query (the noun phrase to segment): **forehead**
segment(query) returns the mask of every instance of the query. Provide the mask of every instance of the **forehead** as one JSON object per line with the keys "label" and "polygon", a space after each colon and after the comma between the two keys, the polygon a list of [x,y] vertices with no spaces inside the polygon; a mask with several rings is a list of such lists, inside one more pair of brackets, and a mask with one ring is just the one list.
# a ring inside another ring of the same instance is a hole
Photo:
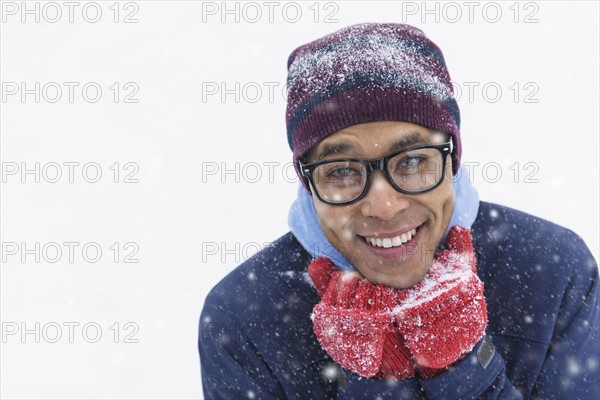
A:
{"label": "forehead", "polygon": [[380,121],[354,125],[340,130],[321,141],[308,152],[307,159],[311,161],[342,156],[361,157],[361,158],[378,157],[387,153],[420,144],[438,143],[446,141],[446,135],[416,124],[396,121]]}

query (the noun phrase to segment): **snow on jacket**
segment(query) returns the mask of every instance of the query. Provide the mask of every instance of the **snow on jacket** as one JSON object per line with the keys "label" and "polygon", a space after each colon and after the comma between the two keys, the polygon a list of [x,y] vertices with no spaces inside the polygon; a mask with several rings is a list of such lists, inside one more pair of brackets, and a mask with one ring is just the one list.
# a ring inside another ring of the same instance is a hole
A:
{"label": "snow on jacket", "polygon": [[477,355],[483,340],[462,360],[445,372],[429,380],[416,377],[400,381],[382,381],[360,377],[338,367],[322,348],[313,333],[310,315],[319,298],[307,275],[310,256],[289,232],[231,272],[207,296],[200,319],[199,346],[203,391],[206,399],[413,399],[417,398],[436,399],[600,399],[600,338],[598,270],[596,263],[583,241],[573,232],[544,220],[506,207],[481,202],[478,216],[471,229],[478,263],[478,274],[484,283],[489,322],[487,332],[496,350],[485,369]]}

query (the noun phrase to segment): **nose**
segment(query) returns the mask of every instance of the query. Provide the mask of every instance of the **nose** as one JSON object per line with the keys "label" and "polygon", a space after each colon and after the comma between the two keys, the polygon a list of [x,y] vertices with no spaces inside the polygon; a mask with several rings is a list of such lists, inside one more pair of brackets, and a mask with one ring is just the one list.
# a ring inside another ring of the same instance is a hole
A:
{"label": "nose", "polygon": [[410,206],[410,202],[406,194],[398,192],[387,180],[383,171],[378,170],[373,172],[368,192],[362,200],[361,209],[362,214],[366,217],[375,217],[385,221],[390,220],[396,216],[400,212],[406,209]]}

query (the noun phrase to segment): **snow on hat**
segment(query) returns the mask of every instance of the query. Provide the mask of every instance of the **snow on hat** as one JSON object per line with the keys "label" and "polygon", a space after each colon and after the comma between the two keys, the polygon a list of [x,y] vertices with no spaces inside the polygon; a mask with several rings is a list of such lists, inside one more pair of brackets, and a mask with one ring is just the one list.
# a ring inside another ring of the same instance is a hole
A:
{"label": "snow on hat", "polygon": [[298,159],[320,141],[341,129],[356,124],[379,121],[405,121],[450,134],[454,140],[453,173],[457,172],[460,162],[461,151],[459,107],[454,97],[452,83],[441,50],[417,28],[403,24],[389,24],[367,23],[350,26],[299,47],[289,55],[287,84],[288,98],[286,116],[288,141],[293,153],[293,162],[300,178]]}

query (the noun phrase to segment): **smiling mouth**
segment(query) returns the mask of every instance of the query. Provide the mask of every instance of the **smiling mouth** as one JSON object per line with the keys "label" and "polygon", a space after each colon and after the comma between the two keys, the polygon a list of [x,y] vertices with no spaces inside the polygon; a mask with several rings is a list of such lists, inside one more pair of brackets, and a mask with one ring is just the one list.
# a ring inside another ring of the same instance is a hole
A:
{"label": "smiling mouth", "polygon": [[418,228],[416,228],[397,236],[387,238],[375,237],[363,237],[364,240],[369,244],[374,247],[387,248],[398,247],[403,245],[411,241],[416,234]]}

